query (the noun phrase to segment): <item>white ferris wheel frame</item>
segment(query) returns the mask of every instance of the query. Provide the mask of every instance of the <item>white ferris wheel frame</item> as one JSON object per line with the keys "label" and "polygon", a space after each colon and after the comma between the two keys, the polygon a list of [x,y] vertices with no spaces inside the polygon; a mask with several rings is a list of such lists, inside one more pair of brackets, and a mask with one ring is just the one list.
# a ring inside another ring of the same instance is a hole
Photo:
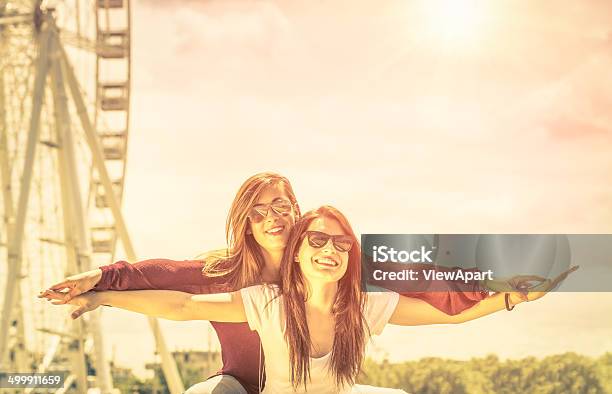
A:
{"label": "white ferris wheel frame", "polygon": [[[48,76],[54,104],[55,131],[58,144],[58,158],[62,208],[64,219],[64,232],[69,272],[75,273],[82,270],[91,268],[91,255],[95,248],[94,242],[88,235],[88,225],[79,185],[68,103],[67,87],[76,109],[102,190],[100,197],[104,200],[104,206],[111,210],[113,221],[112,250],[107,251],[114,255],[114,243],[118,237],[129,260],[136,261],[136,255],[120,208],[120,197],[110,176],[105,161],[105,148],[100,134],[91,120],[75,74],[60,38],[60,34],[51,13],[40,14],[40,31],[37,37],[39,50],[35,66],[35,76],[32,97],[32,109],[16,211],[13,205],[5,129],[0,129],[0,179],[5,210],[7,234],[6,243],[8,268],[3,311],[11,311],[3,314],[0,323],[0,364],[7,364],[9,327],[12,322],[23,318],[20,302],[20,286],[24,233],[36,151],[40,136],[40,118]],[[73,368],[61,393],[75,381],[79,392],[85,392],[88,386],[85,359],[85,329],[83,321],[73,323],[70,332],[55,332],[48,328],[47,332],[56,336],[36,372],[43,372],[50,366],[62,340],[67,338],[76,344],[71,360]],[[104,354],[103,336],[100,330],[99,311],[91,312],[87,330],[92,335],[97,379],[96,383],[102,393],[111,393],[113,388],[108,361]],[[175,361],[168,349],[156,318],[147,318],[161,359],[162,369],[171,393],[182,393],[184,389]],[[0,84],[0,111],[4,110],[4,87]],[[95,0],[108,6],[118,0]],[[14,23],[16,17],[2,19],[2,23]],[[16,324],[21,330],[19,335],[23,336],[23,324]],[[96,68],[98,74],[99,62]]]}

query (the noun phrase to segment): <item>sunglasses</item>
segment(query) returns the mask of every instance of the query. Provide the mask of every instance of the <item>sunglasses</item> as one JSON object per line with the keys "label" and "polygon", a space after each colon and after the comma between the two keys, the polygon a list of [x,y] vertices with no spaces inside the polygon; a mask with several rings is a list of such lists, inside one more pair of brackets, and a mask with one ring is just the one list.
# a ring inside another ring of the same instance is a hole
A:
{"label": "sunglasses", "polygon": [[249,211],[248,218],[254,223],[259,223],[264,220],[267,216],[270,209],[275,213],[279,215],[285,216],[291,213],[293,206],[291,202],[287,200],[277,200],[267,204],[258,204],[252,207]]}
{"label": "sunglasses", "polygon": [[355,241],[351,236],[347,235],[329,235],[329,234],[317,231],[307,231],[302,235],[302,239],[306,236],[308,240],[309,246],[316,248],[321,248],[325,246],[330,239],[332,239],[332,242],[336,250],[340,252],[346,252],[350,251]]}

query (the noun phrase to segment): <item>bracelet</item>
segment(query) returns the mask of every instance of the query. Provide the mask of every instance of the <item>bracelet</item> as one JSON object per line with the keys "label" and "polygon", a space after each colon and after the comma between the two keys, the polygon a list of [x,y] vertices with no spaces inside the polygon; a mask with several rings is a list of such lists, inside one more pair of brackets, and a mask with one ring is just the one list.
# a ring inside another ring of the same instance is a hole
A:
{"label": "bracelet", "polygon": [[505,306],[507,311],[512,311],[514,309],[515,305],[512,305],[512,307],[510,307],[509,299],[510,297],[510,293],[505,293]]}

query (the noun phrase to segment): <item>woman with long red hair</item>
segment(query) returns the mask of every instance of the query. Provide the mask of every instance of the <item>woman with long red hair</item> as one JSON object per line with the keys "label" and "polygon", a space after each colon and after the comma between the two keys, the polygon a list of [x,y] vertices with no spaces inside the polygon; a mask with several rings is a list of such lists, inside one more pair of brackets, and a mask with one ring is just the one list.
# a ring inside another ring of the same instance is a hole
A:
{"label": "woman with long red hair", "polygon": [[[411,325],[436,324],[453,324],[475,319],[506,308],[506,298],[513,304],[540,298],[562,278],[546,282],[539,292],[529,292],[526,296],[519,293],[498,293],[455,315],[446,314],[424,301],[390,292],[363,293],[361,289],[361,269],[359,244],[348,221],[339,211],[331,207],[323,207],[308,213],[298,220],[290,232],[282,258],[280,285],[257,285],[226,293],[221,298],[163,290],[90,292],[73,298],[69,302],[84,310],[102,304],[173,320],[194,320],[198,319],[229,322],[247,322],[250,328],[259,333],[266,360],[267,383],[263,393],[308,392],[320,393],[357,392],[370,392],[369,388],[357,388],[353,387],[363,359],[366,342],[370,336],[380,334],[386,324]],[[50,292],[45,296],[50,299],[61,299],[64,295]]]}

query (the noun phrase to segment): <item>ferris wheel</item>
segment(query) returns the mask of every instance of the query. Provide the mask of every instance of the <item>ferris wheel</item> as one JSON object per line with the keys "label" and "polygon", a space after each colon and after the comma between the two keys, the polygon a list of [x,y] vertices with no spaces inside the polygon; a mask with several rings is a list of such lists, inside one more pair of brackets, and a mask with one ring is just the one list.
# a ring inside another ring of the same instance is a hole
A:
{"label": "ferris wheel", "polygon": [[[66,276],[113,261],[118,239],[129,260],[136,258],[120,209],[124,186],[130,109],[130,0],[0,0],[0,196],[0,294],[2,305],[0,324],[0,370],[18,372],[68,370],[69,374],[63,392],[74,386],[80,394],[94,384],[103,393],[112,392],[112,381],[101,334],[99,312],[92,313],[87,320],[73,322],[49,308],[34,296],[45,286]],[[183,387],[175,364],[167,349],[156,319],[149,320],[171,393],[183,392]],[[96,377],[88,377],[86,354],[94,365]]]}

